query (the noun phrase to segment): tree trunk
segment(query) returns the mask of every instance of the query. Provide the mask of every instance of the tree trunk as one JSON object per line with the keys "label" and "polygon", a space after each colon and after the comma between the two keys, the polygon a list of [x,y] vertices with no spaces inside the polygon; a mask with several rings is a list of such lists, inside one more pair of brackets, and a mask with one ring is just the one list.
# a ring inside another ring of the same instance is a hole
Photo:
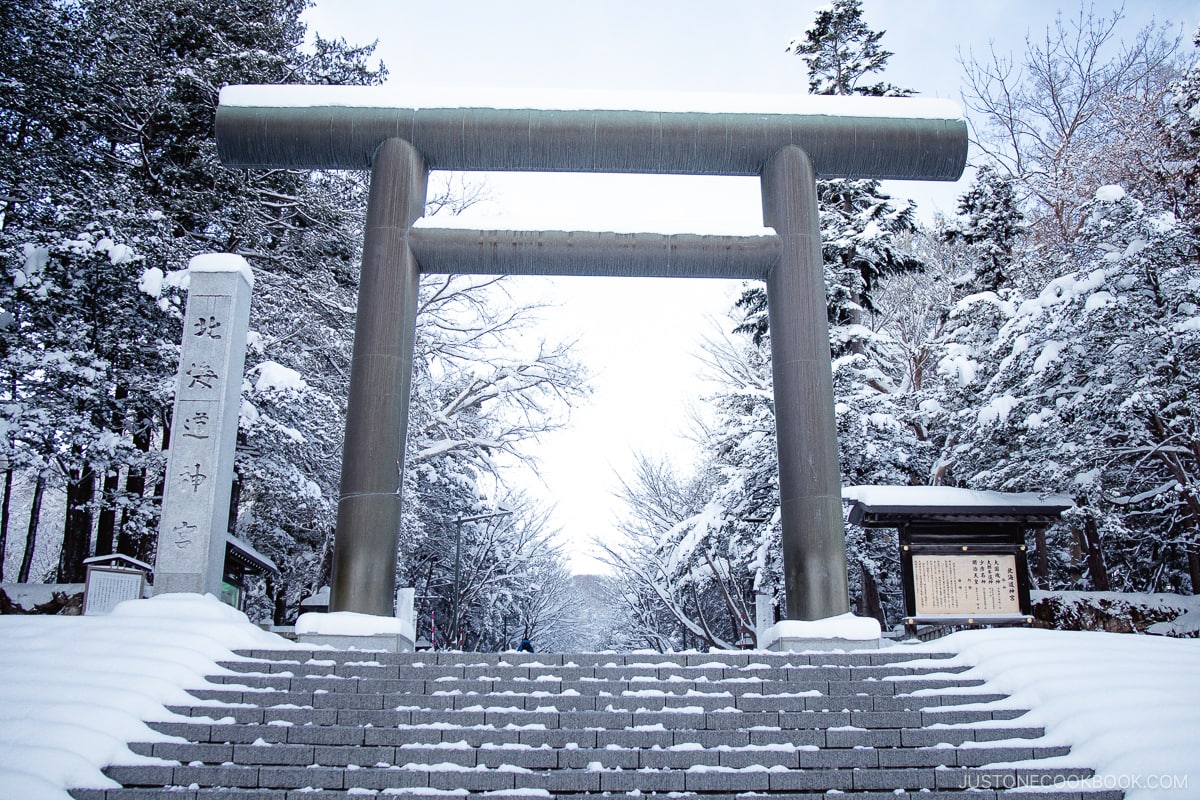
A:
{"label": "tree trunk", "polygon": [[1042,528],[1036,530],[1034,535],[1036,552],[1032,571],[1034,579],[1034,584],[1037,589],[1045,590],[1050,588],[1048,544],[1046,530]]}
{"label": "tree trunk", "polygon": [[[154,537],[142,526],[140,518],[136,523],[130,519],[129,509],[125,508],[122,512],[117,538],[116,552],[148,562],[153,558],[152,545]],[[134,501],[144,498],[146,480],[144,466],[129,466],[125,482],[125,492],[127,497]],[[132,436],[135,445],[141,453],[149,453],[151,442],[151,419],[142,419],[139,423]]]}
{"label": "tree trunk", "polygon": [[116,552],[116,508],[117,494],[119,490],[119,472],[115,469],[108,470],[104,477],[102,492],[102,507],[98,516],[97,528],[96,555],[108,555]]}
{"label": "tree trunk", "polygon": [[43,474],[39,473],[36,480],[31,504],[30,515],[26,537],[25,550],[18,574],[18,582],[27,583],[29,579],[29,575],[36,546],[36,540],[41,509],[45,486],[45,478]]}
{"label": "tree trunk", "polygon": [[1200,546],[1195,543],[1191,543],[1186,548],[1191,589],[1193,595],[1200,593]]}
{"label": "tree trunk", "polygon": [[85,577],[85,565],[81,562],[88,557],[90,549],[93,517],[91,506],[94,499],[96,486],[96,474],[91,465],[86,463],[69,470],[67,488],[67,511],[57,577],[59,583],[81,583]]}
{"label": "tree trunk", "polygon": [[281,626],[287,624],[287,600],[288,584],[282,581],[278,582],[271,581],[271,590],[267,593],[271,596],[273,603],[272,618],[275,625]]}
{"label": "tree trunk", "polygon": [[882,628],[886,629],[886,620],[876,579],[874,575],[866,568],[865,564],[860,564],[860,570],[862,589],[862,611],[868,616],[874,617],[880,624]]}
{"label": "tree trunk", "polygon": [[1094,516],[1089,512],[1084,515],[1084,537],[1087,553],[1088,568],[1094,590],[1099,591],[1110,591],[1109,577],[1101,548],[1100,537]]}
{"label": "tree trunk", "polygon": [[3,582],[7,548],[7,542],[10,519],[10,511],[13,477],[13,470],[10,468],[5,471],[5,476],[3,497],[0,503],[0,582]]}

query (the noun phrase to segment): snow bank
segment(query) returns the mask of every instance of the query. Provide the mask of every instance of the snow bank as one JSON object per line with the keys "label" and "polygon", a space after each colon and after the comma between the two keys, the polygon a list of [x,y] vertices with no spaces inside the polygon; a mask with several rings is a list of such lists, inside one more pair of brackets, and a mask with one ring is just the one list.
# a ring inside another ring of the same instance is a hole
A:
{"label": "snow bank", "polygon": [[[62,584],[9,583],[0,583],[0,592],[15,608],[25,612],[34,612],[37,607],[52,604],[63,604],[64,599],[80,597],[78,608],[82,608],[82,597],[85,587],[84,583]],[[41,613],[48,613],[45,608]]]}
{"label": "snow bank", "polygon": [[164,706],[194,702],[184,689],[205,687],[205,676],[225,672],[215,662],[235,659],[232,649],[257,647],[283,649],[294,645],[251,624],[245,615],[209,596],[174,594],[119,604],[109,615],[88,617],[40,616],[0,616],[0,638],[5,644],[0,656],[0,800],[69,800],[66,787],[115,788],[116,784],[101,774],[102,765],[156,763],[129,751],[127,741],[159,741],[168,738],[150,729],[143,721],[176,719]]}
{"label": "snow bank", "polygon": [[959,655],[945,665],[964,664],[972,667],[960,677],[986,679],[985,690],[1011,694],[1008,707],[1032,709],[1019,722],[1046,728],[1045,744],[1071,745],[1071,755],[1037,762],[1040,766],[1091,766],[1097,773],[1088,786],[1126,790],[1126,800],[1193,799],[1200,795],[1200,764],[1196,747],[1200,736],[1200,641],[1118,634],[1020,629],[968,630],[910,649],[914,651],[954,651]]}
{"label": "snow bank", "polygon": [[963,111],[958,104],[941,99],[766,94],[674,93],[520,89],[372,86],[282,85],[235,85],[220,89],[221,106],[285,108],[322,107],[421,109],[486,108],[540,110],[616,110],[662,112],[732,113],[872,117],[915,119],[963,120]]}
{"label": "snow bank", "polygon": [[1200,596],[1165,593],[1140,593],[1077,591],[1035,591],[1031,592],[1033,615],[1046,626],[1057,630],[1088,631],[1103,631],[1121,633],[1149,633],[1158,635],[1196,638],[1200,628]]}
{"label": "snow bank", "polygon": [[413,627],[408,621],[397,618],[351,612],[335,612],[323,613],[312,612],[301,614],[296,621],[295,630],[297,635],[348,636],[398,635],[413,640]]}

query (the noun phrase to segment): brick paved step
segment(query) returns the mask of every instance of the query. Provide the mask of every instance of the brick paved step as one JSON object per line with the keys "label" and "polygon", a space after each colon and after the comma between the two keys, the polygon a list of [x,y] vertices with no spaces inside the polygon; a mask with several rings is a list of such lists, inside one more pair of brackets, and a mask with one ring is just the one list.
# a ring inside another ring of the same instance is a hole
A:
{"label": "brick paved step", "polygon": [[863,650],[844,653],[781,653],[741,652],[662,654],[650,653],[549,654],[508,652],[504,653],[473,653],[450,651],[407,653],[392,653],[372,651],[316,650],[239,650],[234,653],[241,658],[262,659],[280,663],[324,662],[330,664],[438,665],[461,666],[465,665],[586,666],[619,666],[623,665],[686,666],[718,665],[722,668],[739,667],[751,664],[784,665],[839,665],[862,666],[918,663],[954,659],[953,653],[913,653],[897,648],[885,650]]}
{"label": "brick paved step", "polygon": [[[1023,711],[999,703],[1005,696],[983,691],[984,682],[963,677],[964,667],[940,664],[947,656],[913,658],[906,653],[784,654],[569,655],[251,651],[226,664],[207,689],[193,691],[197,704],[172,708],[181,718],[150,725],[179,741],[133,745],[133,750],[163,763],[106,770],[125,789],[75,794],[78,800],[284,800],[365,796],[482,797],[508,792],[550,797],[667,795],[721,800],[762,796],[814,797],[836,790],[840,800],[891,798],[910,791],[925,800],[1034,800],[1028,792],[998,794],[989,787],[1025,786],[1088,776],[1090,772],[1028,766],[1070,751],[1042,744],[1043,730],[1022,724]],[[1073,791],[1035,794],[1039,800],[1116,800],[1121,794]]]}
{"label": "brick paved step", "polygon": [[[222,706],[254,707],[268,710],[281,707],[336,708],[459,710],[477,707],[535,710],[551,708],[563,711],[590,711],[610,709],[620,711],[656,710],[686,707],[713,711],[730,707],[749,712],[845,711],[850,712],[914,712],[943,706],[935,697],[920,695],[829,695],[813,689],[782,693],[711,691],[691,689],[680,692],[638,689],[592,694],[572,693],[562,694],[540,690],[523,693],[512,690],[489,692],[438,690],[432,693],[410,692],[371,693],[364,691],[345,693],[320,690],[316,692],[241,690],[232,688],[193,690],[192,694],[204,704],[198,709],[208,714],[219,712]],[[885,708],[882,701],[891,701]]]}
{"label": "brick paved step", "polygon": [[582,747],[573,742],[561,747],[542,744],[478,742],[473,746],[464,741],[429,743],[410,741],[397,746],[365,745],[360,731],[354,743],[330,744],[296,743],[254,744],[170,743],[138,744],[133,747],[139,754],[176,762],[212,766],[225,764],[305,766],[309,765],[373,767],[380,764],[451,763],[469,767],[480,765],[496,767],[507,762],[535,769],[584,768],[595,762],[608,769],[684,769],[698,765],[741,767],[757,765],[807,769],[972,767],[1066,755],[1067,747],[881,748],[831,749],[782,741],[773,743],[709,744],[686,742],[666,746],[634,747]]}
{"label": "brick paved step", "polygon": [[[78,800],[314,800],[314,796],[326,800],[361,800],[365,796],[361,790],[353,792],[328,789],[316,794],[311,790],[234,789],[222,787],[215,789],[173,789],[168,792],[161,790],[131,789],[99,790],[77,789],[70,793]],[[1122,792],[1113,790],[1082,793],[1075,791],[1018,791],[973,790],[968,794],[960,791],[922,790],[919,794],[920,800],[1121,800]],[[887,791],[849,791],[836,794],[837,800],[894,800],[905,795]],[[378,794],[379,798],[400,796],[406,800],[446,800],[447,792],[439,790],[414,789],[407,790],[401,795]],[[760,795],[753,793],[725,792],[706,792],[702,795],[695,793],[681,793],[673,796],[684,798],[702,797],[706,800],[746,800]],[[785,793],[788,797],[811,798],[826,797],[825,790],[806,791],[797,790]],[[455,798],[496,797],[482,792],[454,793]],[[638,792],[607,794],[612,798],[649,796]]]}
{"label": "brick paved step", "polygon": [[[799,749],[918,748],[956,750],[966,754],[956,765],[987,763],[987,757],[974,754],[975,745],[992,743],[1020,751],[1036,748],[1043,731],[1038,728],[980,728],[976,727],[876,730],[847,728],[838,730],[766,728],[744,729],[579,729],[561,728],[507,729],[437,725],[410,727],[303,726],[292,728],[264,725],[182,726],[176,723],[154,723],[155,728],[200,744],[228,745],[271,744],[280,748],[275,757],[284,757],[288,747],[321,746],[402,747],[418,745],[432,747],[466,744],[470,747],[520,745],[532,747],[665,749],[697,746],[710,748],[788,745]],[[208,760],[203,752],[185,760]],[[902,759],[888,763],[905,764]]]}
{"label": "brick paved step", "polygon": [[129,788],[174,786],[286,789],[376,789],[429,788],[447,790],[493,791],[537,788],[556,793],[652,791],[665,792],[852,790],[964,790],[974,786],[1044,785],[1059,781],[1091,778],[1091,770],[1056,768],[951,768],[803,769],[754,765],[744,767],[699,765],[680,769],[607,768],[595,763],[579,768],[525,768],[503,759],[495,766],[466,767],[453,760],[431,763],[404,763],[347,770],[336,766],[260,765],[107,767],[105,774]]}
{"label": "brick paved step", "polygon": [[838,696],[875,695],[898,696],[927,694],[983,686],[981,679],[918,678],[904,680],[830,681],[763,681],[755,679],[712,681],[663,681],[659,680],[623,681],[584,680],[578,681],[505,681],[442,679],[433,681],[377,679],[250,679],[254,681],[264,680],[275,685],[257,686],[245,681],[221,683],[222,689],[208,689],[200,691],[245,692],[251,701],[273,702],[273,695],[367,695],[374,697],[409,694],[432,695],[467,694],[556,694],[599,696],[706,695],[793,695],[802,693]]}
{"label": "brick paved step", "polygon": [[940,665],[935,661],[920,662],[915,665],[894,664],[880,665],[836,665],[798,664],[782,660],[774,664],[727,665],[719,666],[710,663],[687,666],[678,664],[580,665],[479,664],[387,664],[375,662],[333,662],[328,660],[286,661],[256,659],[252,660],[222,662],[221,666],[235,673],[258,675],[284,674],[295,677],[348,677],[395,678],[401,675],[420,675],[429,679],[446,678],[477,679],[484,675],[500,680],[538,680],[554,677],[566,680],[597,679],[608,680],[654,678],[664,679],[684,674],[705,680],[766,676],[776,680],[841,680],[878,679],[895,675],[948,674],[964,672],[969,668],[962,665]]}

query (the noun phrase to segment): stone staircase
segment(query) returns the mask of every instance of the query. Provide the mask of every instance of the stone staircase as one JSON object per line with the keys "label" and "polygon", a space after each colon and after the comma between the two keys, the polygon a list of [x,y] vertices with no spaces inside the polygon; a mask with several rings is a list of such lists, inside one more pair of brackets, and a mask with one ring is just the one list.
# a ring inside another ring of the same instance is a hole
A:
{"label": "stone staircase", "polygon": [[[901,648],[846,653],[594,654],[383,653],[354,651],[248,651],[209,682],[218,687],[194,692],[195,705],[172,709],[190,719],[151,725],[179,742],[133,745],[135,752],[163,759],[162,765],[110,767],[105,772],[126,788],[72,791],[76,800],[290,800],[371,796],[408,798],[493,797],[663,796],[719,799],[835,795],[841,800],[914,794],[921,798],[1077,800],[1118,800],[1122,792],[1081,790],[1076,783],[1054,792],[1021,790],[1091,775],[1087,770],[1037,766],[1037,760],[1066,754],[1068,748],[1039,745],[1042,730],[1022,724],[1020,711],[997,707],[1002,695],[982,693],[981,682],[960,678],[961,669],[939,665],[946,655],[907,654]],[[1019,761],[1021,766],[986,766]]]}

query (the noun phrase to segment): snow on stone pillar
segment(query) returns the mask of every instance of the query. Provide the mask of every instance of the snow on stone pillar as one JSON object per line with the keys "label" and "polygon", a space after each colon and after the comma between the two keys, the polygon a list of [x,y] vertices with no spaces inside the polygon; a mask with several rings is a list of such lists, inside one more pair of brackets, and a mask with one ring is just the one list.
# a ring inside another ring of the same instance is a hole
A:
{"label": "snow on stone pillar", "polygon": [[221,594],[231,491],[253,277],[247,262],[238,255],[209,254],[194,257],[189,264],[190,282],[175,397],[172,431],[167,463],[155,569],[155,593],[182,592]]}

